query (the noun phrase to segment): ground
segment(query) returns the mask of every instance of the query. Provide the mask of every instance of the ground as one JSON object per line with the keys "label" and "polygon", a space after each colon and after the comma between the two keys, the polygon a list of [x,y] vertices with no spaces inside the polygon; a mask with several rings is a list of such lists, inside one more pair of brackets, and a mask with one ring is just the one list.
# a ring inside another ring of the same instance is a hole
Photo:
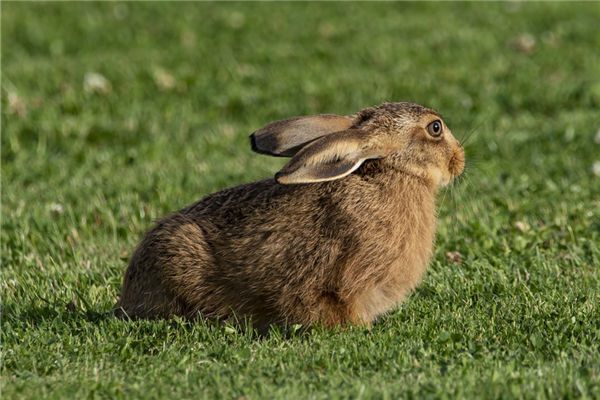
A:
{"label": "ground", "polygon": [[[6,3],[2,2],[1,193],[2,398],[136,397],[147,398],[600,398],[600,44],[598,3],[220,3]],[[258,338],[249,331],[182,321],[120,321],[106,315],[115,303],[131,250],[153,220],[221,188],[274,175],[286,160],[252,154],[247,135],[267,123],[290,116],[319,113],[348,113],[386,101],[413,101],[436,109],[465,146],[468,166],[464,178],[439,195],[439,230],[434,258],[423,284],[396,310],[380,320],[371,331],[355,328],[284,333],[274,330],[269,337]]]}

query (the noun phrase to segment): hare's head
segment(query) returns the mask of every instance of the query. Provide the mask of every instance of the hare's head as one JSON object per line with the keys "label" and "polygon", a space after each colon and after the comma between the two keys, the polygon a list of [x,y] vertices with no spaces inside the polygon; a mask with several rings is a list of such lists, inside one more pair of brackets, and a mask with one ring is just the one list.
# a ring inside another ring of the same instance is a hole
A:
{"label": "hare's head", "polygon": [[251,134],[252,149],[258,152],[278,156],[293,156],[292,160],[276,175],[277,181],[282,184],[307,183],[340,179],[356,170],[367,159],[377,159],[395,169],[424,179],[436,186],[445,185],[463,172],[465,159],[463,148],[436,112],[416,104],[408,103],[385,103],[378,106],[364,109],[350,116],[324,115],[291,118],[273,123]]}

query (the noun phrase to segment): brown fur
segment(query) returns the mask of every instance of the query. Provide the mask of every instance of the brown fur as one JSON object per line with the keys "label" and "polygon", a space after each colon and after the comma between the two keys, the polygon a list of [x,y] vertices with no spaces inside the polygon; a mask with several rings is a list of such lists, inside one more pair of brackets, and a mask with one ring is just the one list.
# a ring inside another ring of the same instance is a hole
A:
{"label": "brown fur", "polygon": [[[304,184],[280,184],[273,178],[242,185],[211,194],[194,204],[160,220],[146,235],[132,257],[124,279],[119,306],[121,315],[145,318],[182,316],[225,320],[249,316],[257,329],[264,330],[271,324],[305,324],[321,323],[328,327],[350,323],[368,324],[400,302],[420,281],[432,255],[435,230],[435,196],[439,187],[460,174],[464,166],[464,152],[447,127],[439,140],[429,136],[425,129],[430,121],[441,119],[435,112],[417,105],[406,103],[388,103],[353,114],[353,128],[369,133],[365,135],[364,154],[378,154],[368,158],[353,172],[338,179]],[[323,137],[310,144],[320,152],[330,151],[329,147],[320,144],[345,132],[324,132]],[[305,160],[307,150],[300,149],[290,163],[299,168],[312,168]],[[353,158],[357,146],[350,146]],[[337,158],[347,157],[344,149]]]}

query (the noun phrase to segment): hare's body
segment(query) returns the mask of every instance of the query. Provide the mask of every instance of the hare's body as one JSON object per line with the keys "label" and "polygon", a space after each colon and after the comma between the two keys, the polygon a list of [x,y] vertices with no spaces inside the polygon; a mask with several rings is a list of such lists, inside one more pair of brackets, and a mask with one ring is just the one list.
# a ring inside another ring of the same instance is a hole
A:
{"label": "hare's body", "polygon": [[364,161],[345,178],[304,184],[280,184],[274,178],[222,190],[207,196],[198,202],[161,220],[147,234],[133,255],[126,273],[119,305],[121,313],[133,317],[201,316],[213,319],[250,318],[261,331],[270,324],[309,324],[318,322],[328,326],[349,323],[371,323],[376,317],[392,308],[421,280],[432,253],[435,230],[435,198],[439,185],[430,174],[415,174],[412,168],[403,168],[395,156]]}

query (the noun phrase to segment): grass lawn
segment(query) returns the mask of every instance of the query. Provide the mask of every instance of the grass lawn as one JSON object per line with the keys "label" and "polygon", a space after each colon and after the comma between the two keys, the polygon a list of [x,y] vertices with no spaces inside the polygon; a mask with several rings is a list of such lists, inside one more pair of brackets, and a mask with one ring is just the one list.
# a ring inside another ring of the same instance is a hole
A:
{"label": "grass lawn", "polygon": [[[1,192],[2,399],[23,398],[390,398],[600,398],[600,5],[596,3],[423,3],[73,3],[14,3],[1,3],[1,120]],[[414,101],[438,110],[458,138],[466,138],[467,171],[463,180],[440,194],[436,253],[425,280],[406,302],[367,332],[355,327],[330,331],[320,328],[286,338],[276,330],[267,338],[255,338],[251,332],[182,321],[119,321],[105,314],[116,302],[129,254],[153,220],[219,189],[273,175],[286,161],[251,153],[247,135],[271,121],[302,114],[350,112],[386,101]],[[458,263],[445,255],[453,250],[462,254]]]}

